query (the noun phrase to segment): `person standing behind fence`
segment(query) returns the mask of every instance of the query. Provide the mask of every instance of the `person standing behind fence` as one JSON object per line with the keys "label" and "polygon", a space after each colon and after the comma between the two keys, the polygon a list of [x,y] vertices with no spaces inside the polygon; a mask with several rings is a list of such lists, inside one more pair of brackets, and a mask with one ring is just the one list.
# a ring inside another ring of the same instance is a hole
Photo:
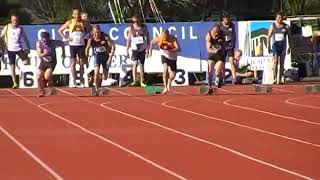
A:
{"label": "person standing behind fence", "polygon": [[[234,51],[236,40],[236,29],[234,23],[231,22],[229,13],[224,12],[226,13],[223,13],[221,18],[222,20],[219,24],[221,34],[224,40],[225,53],[224,55],[227,60],[227,56],[230,64],[232,76],[232,84],[235,84],[236,80],[236,68],[234,62]],[[224,76],[226,75],[222,74],[222,78],[226,77]]]}
{"label": "person standing behind fence", "polygon": [[94,60],[94,81],[97,95],[98,95],[101,82],[100,77],[100,66],[102,66],[103,70],[103,78],[106,79],[108,78],[108,74],[109,68],[111,65],[112,58],[114,54],[115,50],[115,46],[113,42],[108,35],[102,32],[99,25],[94,25],[92,31],[92,35],[90,39],[88,41],[86,48],[86,57],[87,55],[88,57],[90,48],[92,47],[92,53]]}
{"label": "person standing behind fence", "polygon": [[64,43],[61,41],[54,40],[50,39],[50,36],[48,32],[42,32],[40,35],[40,39],[36,44],[36,48],[38,56],[41,59],[40,64],[38,68],[37,75],[38,84],[39,92],[39,97],[41,97],[45,95],[45,91],[44,89],[46,86],[51,87],[53,86],[53,72],[55,68],[57,61],[56,51],[56,47],[62,47],[62,58],[66,57],[65,56],[65,52]]}
{"label": "person standing behind fence", "polygon": [[140,63],[140,86],[142,87],[146,87],[146,85],[144,81],[144,65],[146,54],[149,48],[150,42],[149,34],[147,26],[145,24],[141,24],[139,19],[137,16],[133,16],[132,19],[132,24],[129,29],[128,33],[127,46],[127,54],[129,57],[129,49],[130,47],[132,51],[131,58],[133,62],[132,69],[133,82],[132,82],[131,86],[136,86],[137,84],[136,78],[137,74],[137,72],[138,60]]}
{"label": "person standing behind fence", "polygon": [[[286,52],[287,46],[287,37],[290,41],[290,30],[289,26],[285,23],[283,22],[284,18],[284,13],[279,11],[276,15],[276,21],[269,27],[268,36],[268,48],[270,55],[272,52],[273,56],[273,73],[275,80],[274,82],[278,84],[283,83],[284,83],[284,75],[283,77],[284,71],[284,64],[286,53],[288,53],[289,55],[290,51],[289,47],[287,52]],[[278,67],[278,62],[280,66],[280,70]]]}
{"label": "person standing behind fence", "polygon": [[221,80],[220,78],[223,64],[225,56],[224,55],[225,51],[224,46],[224,41],[223,37],[220,32],[220,29],[218,25],[216,25],[212,27],[212,28],[206,35],[206,48],[208,55],[208,84],[209,88],[208,95],[211,95],[213,92],[212,84],[213,78],[213,72],[215,69],[215,77],[216,77],[214,81],[215,85],[219,88],[221,87]]}
{"label": "person standing behind fence", "polygon": [[151,55],[152,48],[152,44],[157,43],[160,49],[161,56],[161,60],[163,65],[164,70],[163,73],[163,77],[164,89],[162,93],[165,94],[169,92],[172,81],[174,80],[177,68],[177,60],[178,52],[180,52],[181,51],[180,46],[178,42],[176,37],[172,35],[170,35],[168,30],[165,30],[165,31],[161,33],[161,35],[157,37],[153,40],[151,42],[150,48],[150,52],[149,54]]}
{"label": "person standing behind fence", "polygon": [[[18,16],[13,14],[10,18],[11,22],[10,24],[5,25],[1,33],[0,38],[4,38],[8,55],[10,68],[11,70],[11,75],[13,84],[12,88],[18,88],[18,83],[16,79],[16,55],[18,55],[18,57],[22,59],[24,65],[27,65],[29,62],[28,54],[30,53],[30,45],[28,39],[24,30],[19,24],[19,21]],[[21,39],[23,39],[27,47],[27,49],[23,50]]]}
{"label": "person standing behind fence", "polygon": [[[81,19],[81,15],[80,17],[81,11],[78,9],[73,9],[72,14],[72,19],[66,22],[58,31],[61,36],[64,40],[69,41],[70,49],[70,59],[71,75],[72,81],[70,87],[76,87],[76,67],[77,57],[79,58],[80,72],[80,83],[84,88],[84,79],[83,75],[84,75],[85,53],[85,34],[88,30],[90,28],[88,22]],[[67,29],[69,29],[69,37],[66,37],[63,32],[63,31]]]}

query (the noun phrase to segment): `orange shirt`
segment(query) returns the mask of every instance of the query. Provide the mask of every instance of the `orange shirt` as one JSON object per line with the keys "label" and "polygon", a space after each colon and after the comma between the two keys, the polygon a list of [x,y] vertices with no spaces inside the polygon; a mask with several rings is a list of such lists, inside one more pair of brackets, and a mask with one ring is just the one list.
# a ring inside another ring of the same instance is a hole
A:
{"label": "orange shirt", "polygon": [[175,47],[176,38],[175,37],[170,35],[169,37],[165,38],[162,36],[158,36],[156,39],[158,45],[160,49],[164,49],[165,50],[170,49],[174,49]]}

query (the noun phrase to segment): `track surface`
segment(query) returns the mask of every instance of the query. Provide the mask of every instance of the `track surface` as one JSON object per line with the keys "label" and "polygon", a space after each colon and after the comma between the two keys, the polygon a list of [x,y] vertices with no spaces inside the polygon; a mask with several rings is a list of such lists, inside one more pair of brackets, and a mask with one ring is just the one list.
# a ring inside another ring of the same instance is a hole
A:
{"label": "track surface", "polygon": [[45,179],[128,179],[132,180],[177,179],[269,179],[320,179],[320,94],[303,94],[303,85],[284,85],[273,87],[273,93],[254,95],[252,86],[225,86],[212,96],[197,96],[198,87],[176,87],[171,94],[150,96],[145,95],[142,88],[111,88],[108,95],[101,97],[91,97],[89,89],[60,89],[57,96],[37,98],[35,89],[0,89],[0,160],[0,179],[22,179],[26,180]]}

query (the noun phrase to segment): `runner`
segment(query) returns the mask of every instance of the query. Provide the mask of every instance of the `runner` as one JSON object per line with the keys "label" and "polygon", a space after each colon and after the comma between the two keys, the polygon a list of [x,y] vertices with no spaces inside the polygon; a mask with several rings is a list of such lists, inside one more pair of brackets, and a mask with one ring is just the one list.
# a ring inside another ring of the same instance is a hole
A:
{"label": "runner", "polygon": [[[232,84],[234,85],[236,81],[236,68],[234,62],[234,51],[236,39],[236,30],[235,25],[231,22],[230,17],[228,13],[223,13],[222,15],[222,19],[221,23],[219,23],[221,34],[224,40],[225,44],[224,43],[225,49],[225,53],[224,55],[227,60],[227,56],[230,64],[232,76]],[[222,75],[223,80],[224,82],[224,71]]]}
{"label": "runner", "polygon": [[145,57],[150,45],[149,34],[147,26],[145,24],[141,24],[139,19],[137,16],[133,16],[132,19],[132,24],[129,29],[128,33],[127,48],[127,55],[129,55],[129,49],[130,47],[132,51],[131,58],[133,61],[132,71],[133,81],[131,85],[132,86],[136,86],[137,84],[136,78],[137,74],[137,70],[138,60],[140,63],[140,86],[142,87],[146,87],[146,85],[144,81],[144,67]]}
{"label": "runner", "polygon": [[[77,57],[79,58],[80,70],[80,83],[83,88],[84,86],[84,80],[83,73],[84,75],[85,54],[85,43],[84,41],[85,37],[85,33],[89,28],[89,24],[85,21],[82,20],[80,16],[81,12],[80,10],[76,9],[75,8],[72,12],[72,19],[66,22],[58,31],[64,40],[69,41],[70,49],[70,55],[71,79],[71,83],[70,87],[76,87],[76,68]],[[69,37],[66,37],[63,32],[63,31],[67,29],[69,29]]]}
{"label": "runner", "polygon": [[106,80],[108,77],[108,71],[111,64],[111,61],[115,51],[115,46],[113,42],[109,37],[108,35],[102,32],[99,25],[94,25],[92,31],[92,36],[88,41],[86,49],[86,57],[87,55],[88,57],[90,48],[92,47],[92,51],[94,59],[94,67],[95,65],[94,74],[94,79],[96,95],[100,94],[99,93],[99,89],[101,85],[101,81],[99,73],[100,71],[100,66],[102,66],[103,70],[103,78]]}
{"label": "runner", "polygon": [[[172,35],[170,35],[168,30],[165,30],[165,31],[161,33],[161,35],[157,37],[153,40],[152,39],[151,44],[157,43],[160,49],[161,55],[161,59],[163,66],[164,69],[163,73],[163,77],[164,89],[162,93],[165,94],[170,91],[171,82],[174,80],[177,68],[177,58],[178,52],[182,51],[181,50],[178,42],[176,37]],[[150,56],[152,53],[152,45],[150,45]]]}
{"label": "runner", "polygon": [[[16,79],[16,56],[17,54],[20,59],[22,59],[24,65],[27,65],[29,62],[28,54],[30,53],[30,45],[28,39],[24,30],[19,24],[19,20],[17,15],[11,15],[10,19],[12,23],[5,25],[1,33],[0,38],[2,38],[5,40],[6,46],[7,51],[9,59],[9,63],[11,71],[11,75],[13,84],[12,88],[16,89],[17,87],[18,89],[18,83]],[[26,45],[27,49],[24,50],[22,44],[21,40],[22,38]]]}
{"label": "runner", "polygon": [[4,56],[5,47],[5,43],[3,39],[1,37],[0,40],[0,70],[1,72],[1,67]]}
{"label": "runner", "polygon": [[213,74],[214,69],[215,71],[215,82],[214,80],[215,85],[219,87],[220,89],[221,85],[220,77],[224,60],[224,50],[224,41],[222,36],[220,32],[220,29],[218,25],[216,25],[212,27],[212,28],[206,35],[206,47],[208,55],[208,84],[209,88],[208,95],[211,95],[213,92],[212,84]]}
{"label": "runner", "polygon": [[62,47],[62,53],[63,59],[65,56],[65,52],[64,43],[61,41],[54,40],[50,39],[50,36],[48,32],[42,32],[40,35],[41,39],[36,43],[36,48],[38,56],[41,59],[40,64],[37,71],[37,76],[39,92],[39,97],[45,96],[45,92],[44,88],[47,86],[49,87],[53,87],[53,74],[52,74],[55,68],[57,62],[56,51],[55,51],[58,46]]}
{"label": "runner", "polygon": [[[290,30],[289,26],[285,23],[283,21],[284,17],[284,13],[279,11],[276,15],[276,21],[269,27],[268,38],[268,48],[270,55],[272,52],[273,56],[273,74],[275,79],[274,83],[279,84],[285,83],[284,82],[284,75],[283,77],[284,71],[284,64],[286,53],[288,53],[289,55],[290,51],[289,47],[287,52],[286,52],[287,46],[287,37],[289,40],[289,45],[290,43]],[[278,69],[278,62],[280,65],[280,69]],[[277,75],[279,70],[279,78]],[[272,38],[272,43],[271,41]]]}
{"label": "runner", "polygon": [[85,43],[85,47],[86,47],[88,40],[90,37],[91,27],[90,22],[88,18],[88,13],[86,12],[81,12],[81,18],[85,23],[86,24],[87,24],[89,28],[85,29],[84,39]]}

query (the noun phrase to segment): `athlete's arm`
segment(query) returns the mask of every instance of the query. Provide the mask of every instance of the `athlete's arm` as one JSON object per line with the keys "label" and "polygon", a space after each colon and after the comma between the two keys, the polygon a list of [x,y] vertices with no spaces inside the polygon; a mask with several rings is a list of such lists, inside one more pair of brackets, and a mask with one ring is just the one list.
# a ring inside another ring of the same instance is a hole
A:
{"label": "athlete's arm", "polygon": [[111,46],[111,51],[109,57],[110,61],[111,60],[115,52],[115,44],[114,43],[109,36],[106,36],[105,39],[107,42],[109,46],[110,48]]}
{"label": "athlete's arm", "polygon": [[270,54],[271,52],[271,48],[272,50],[271,45],[271,38],[273,29],[273,25],[274,24],[270,25],[268,32],[268,39],[267,37],[268,44],[268,48]]}
{"label": "athlete's arm", "polygon": [[55,46],[61,47],[62,49],[62,56],[64,59],[65,55],[65,45],[63,41],[55,40],[54,39]]}
{"label": "athlete's arm", "polygon": [[208,53],[217,53],[217,50],[216,50],[212,48],[210,40],[211,38],[209,33],[207,33],[206,38],[206,49]]}
{"label": "athlete's arm", "polygon": [[3,26],[5,27],[3,28],[1,33],[0,38],[4,38],[6,34],[8,29],[8,25],[5,25],[7,26]]}
{"label": "athlete's arm", "polygon": [[92,42],[91,38],[89,38],[87,44],[85,51],[85,54],[88,58],[89,54],[89,51],[91,47],[91,40]]}
{"label": "athlete's arm", "polygon": [[58,32],[63,39],[68,39],[63,33],[63,31],[69,27],[70,23],[70,21],[68,21],[58,29]]}
{"label": "athlete's arm", "polygon": [[36,44],[36,49],[37,53],[40,58],[45,56],[48,55],[48,51],[46,49],[42,50],[40,46],[40,42],[38,40]]}
{"label": "athlete's arm", "polygon": [[22,27],[21,35],[24,40],[25,44],[26,42],[27,49],[30,49],[30,44],[25,32],[23,28]]}
{"label": "athlete's arm", "polygon": [[126,49],[128,53],[131,43],[131,29],[130,27],[127,33],[127,34],[128,39],[127,37]]}
{"label": "athlete's arm", "polygon": [[291,30],[289,26],[287,25],[286,25],[288,40],[288,53],[287,51],[288,55],[291,51]]}
{"label": "athlete's arm", "polygon": [[148,54],[150,58],[152,55],[153,44],[155,44],[159,42],[159,37],[158,36],[156,37],[152,40],[150,41],[150,45],[148,50]]}
{"label": "athlete's arm", "polygon": [[147,27],[145,24],[145,33],[147,40],[147,49],[149,49],[150,43],[150,35]]}
{"label": "athlete's arm", "polygon": [[237,37],[237,35],[235,25],[236,24],[232,23],[233,33],[233,48],[235,48]]}
{"label": "athlete's arm", "polygon": [[177,39],[175,38],[174,44],[175,48],[171,49],[167,49],[170,51],[180,52],[181,50],[180,46]]}

